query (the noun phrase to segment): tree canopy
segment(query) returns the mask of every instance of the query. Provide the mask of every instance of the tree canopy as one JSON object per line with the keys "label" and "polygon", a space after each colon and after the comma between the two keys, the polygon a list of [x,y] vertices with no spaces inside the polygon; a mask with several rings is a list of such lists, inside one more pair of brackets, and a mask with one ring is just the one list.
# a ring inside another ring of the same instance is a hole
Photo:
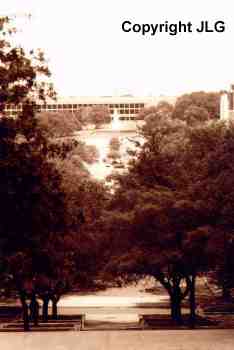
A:
{"label": "tree canopy", "polygon": [[[105,195],[104,187],[94,182],[83,165],[83,161],[92,162],[97,156],[96,149],[86,148],[82,143],[66,140],[57,142],[44,126],[40,124],[37,114],[37,101],[45,101],[47,97],[53,97],[54,93],[51,84],[42,80],[48,78],[50,74],[42,52],[26,52],[21,48],[15,48],[8,37],[12,35],[11,24],[8,18],[0,18],[0,171],[1,212],[0,229],[0,241],[1,281],[10,280],[13,288],[17,291],[22,304],[25,330],[29,329],[29,302],[33,305],[36,316],[36,300],[39,296],[43,301],[43,316],[46,321],[48,314],[48,301],[53,300],[53,310],[56,317],[56,305],[60,296],[82,280],[92,281],[99,265],[86,264],[98,251],[97,244],[91,229],[94,225],[95,218],[100,216],[100,203]],[[5,106],[9,103],[13,104],[19,109],[14,118],[8,116]],[[89,226],[90,235],[82,234],[81,225]],[[82,258],[86,263],[81,264]],[[71,183],[74,178],[76,182]]]}
{"label": "tree canopy", "polygon": [[[121,233],[123,224],[124,232],[128,231],[127,240],[117,236],[118,241],[124,240],[125,246],[121,245],[121,249],[111,252],[109,265],[112,272],[126,276],[134,273],[136,277],[149,274],[159,280],[167,291],[171,299],[172,317],[177,322],[181,320],[180,304],[185,297],[189,297],[191,309],[191,324],[195,320],[195,282],[196,276],[205,271],[218,271],[228,265],[225,256],[229,250],[229,267],[232,248],[231,243],[233,239],[233,225],[231,212],[233,212],[232,193],[233,166],[232,166],[234,130],[232,125],[226,125],[215,121],[209,124],[199,124],[193,127],[180,121],[165,117],[158,117],[150,128],[147,121],[142,131],[145,139],[144,143],[136,152],[129,165],[128,172],[115,178],[117,184],[115,193],[109,209],[120,223],[115,223]],[[225,277],[229,282],[233,279],[229,268]],[[120,213],[125,216],[125,222],[121,219]]]}
{"label": "tree canopy", "polygon": [[[205,114],[204,116],[205,110],[211,120],[219,118],[219,109],[220,93],[216,92],[207,92],[201,91],[199,92],[193,92],[189,94],[185,94],[179,97],[176,101],[172,115],[173,118],[184,120],[186,119],[186,113],[188,115],[188,108],[191,108],[191,106],[198,108],[202,108],[201,113],[204,120]],[[199,120],[201,117],[196,112],[196,114]]]}

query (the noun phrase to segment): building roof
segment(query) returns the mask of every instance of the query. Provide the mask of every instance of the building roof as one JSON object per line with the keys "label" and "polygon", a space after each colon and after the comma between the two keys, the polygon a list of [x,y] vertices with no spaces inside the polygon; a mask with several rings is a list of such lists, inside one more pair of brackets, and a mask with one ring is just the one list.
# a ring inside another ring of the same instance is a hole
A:
{"label": "building roof", "polygon": [[57,97],[56,101],[49,99],[48,98],[47,103],[66,104],[99,104],[132,103],[143,103],[149,105],[155,105],[159,102],[162,101],[166,101],[170,103],[174,104],[176,100],[176,96],[162,96],[164,95],[158,96],[132,96],[126,95],[128,96],[67,96],[69,97],[59,96]]}

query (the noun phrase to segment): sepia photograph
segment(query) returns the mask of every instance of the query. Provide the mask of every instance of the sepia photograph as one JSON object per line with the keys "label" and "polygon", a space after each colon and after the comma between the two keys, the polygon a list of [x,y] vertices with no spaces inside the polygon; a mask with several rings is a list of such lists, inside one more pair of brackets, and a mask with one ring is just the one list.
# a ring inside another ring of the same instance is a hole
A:
{"label": "sepia photograph", "polygon": [[233,40],[234,36],[233,5],[230,0],[157,0],[95,0],[19,0],[1,0],[0,5],[0,350],[234,350],[234,63]]}

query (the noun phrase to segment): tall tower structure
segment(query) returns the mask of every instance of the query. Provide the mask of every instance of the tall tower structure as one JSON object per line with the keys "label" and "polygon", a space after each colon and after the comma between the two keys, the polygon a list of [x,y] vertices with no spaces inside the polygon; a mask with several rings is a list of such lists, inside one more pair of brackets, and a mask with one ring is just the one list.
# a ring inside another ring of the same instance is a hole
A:
{"label": "tall tower structure", "polygon": [[220,100],[220,119],[224,121],[229,119],[229,99],[228,92],[227,94],[226,92],[222,94]]}
{"label": "tall tower structure", "polygon": [[229,96],[229,110],[232,110],[233,112],[234,108],[234,84],[232,84],[230,89]]}
{"label": "tall tower structure", "polygon": [[220,119],[223,120],[229,120],[234,118],[234,84],[232,84],[230,88],[229,92],[225,92],[221,95],[220,102]]}

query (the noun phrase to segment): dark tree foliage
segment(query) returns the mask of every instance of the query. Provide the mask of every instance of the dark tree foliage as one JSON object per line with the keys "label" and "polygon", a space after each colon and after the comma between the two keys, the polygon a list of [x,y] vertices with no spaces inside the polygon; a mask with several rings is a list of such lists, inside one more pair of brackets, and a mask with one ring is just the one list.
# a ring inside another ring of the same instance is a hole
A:
{"label": "dark tree foliage", "polygon": [[[21,48],[15,48],[10,42],[9,37],[12,33],[11,24],[8,18],[0,18],[0,192],[1,196],[0,203],[1,208],[0,235],[1,282],[8,281],[17,292],[22,304],[25,331],[29,329],[29,302],[31,315],[34,319],[35,325],[38,321],[38,311],[37,296],[41,297],[43,301],[43,316],[46,321],[48,314],[48,302],[50,298],[53,302],[53,312],[56,317],[56,306],[60,296],[72,287],[74,280],[74,261],[76,236],[69,229],[66,213],[67,209],[66,198],[62,182],[62,175],[56,165],[56,160],[63,160],[74,148],[74,142],[58,143],[48,139],[46,134],[38,122],[36,105],[38,101],[44,101],[48,95],[51,99],[54,94],[50,84],[42,82],[42,77],[49,77],[50,74],[41,51],[27,53]],[[14,118],[7,115],[6,106],[9,102],[19,109]],[[82,223],[78,221],[76,231]]]}
{"label": "dark tree foliage", "polygon": [[171,117],[173,110],[173,105],[165,101],[160,101],[156,106],[152,106],[144,108],[138,113],[137,118],[139,120],[143,120],[148,123],[153,124],[155,121],[156,123],[158,119],[162,119],[162,118],[166,120]]}
{"label": "dark tree foliage", "polygon": [[[115,225],[121,233],[127,222],[127,241],[123,238],[124,245],[117,246],[121,239],[118,234],[115,243],[115,235],[111,235],[113,249],[110,253],[109,269],[115,274],[140,276],[149,275],[154,276],[164,286],[168,293],[171,301],[171,315],[175,322],[181,322],[181,302],[187,295],[190,305],[190,320],[193,327],[195,320],[195,282],[198,275],[207,271],[220,271],[225,281],[224,287],[229,288],[233,279],[231,268],[233,261],[231,257],[233,234],[233,214],[234,204],[232,200],[233,194],[233,150],[234,130],[231,124],[227,126],[219,122],[214,122],[207,125],[200,125],[192,128],[188,125],[183,123],[178,127],[175,120],[159,118],[152,123],[147,122],[143,128],[145,142],[136,152],[129,165],[128,173],[115,178],[116,183],[114,196],[109,208],[109,216],[115,217]],[[119,218],[120,213],[125,216],[125,223]]]}
{"label": "dark tree foliage", "polygon": [[[213,120],[219,118],[219,109],[220,93],[216,92],[205,92],[202,91],[198,92],[194,92],[189,94],[185,94],[179,97],[176,102],[172,115],[173,118],[184,120],[188,117],[188,109],[192,107],[202,108],[201,114],[208,113],[209,119]],[[201,118],[197,112],[196,114],[199,121]],[[207,119],[205,116],[201,119]]]}
{"label": "dark tree foliage", "polygon": [[85,118],[89,124],[93,124],[97,129],[101,127],[103,124],[107,124],[111,122],[111,118],[110,113],[108,109],[104,107],[96,105],[96,106],[91,107],[84,112],[86,116],[85,117]]}
{"label": "dark tree foliage", "polygon": [[109,143],[109,149],[112,151],[119,151],[120,149],[120,147],[121,145],[118,137],[112,137]]}
{"label": "dark tree foliage", "polygon": [[64,111],[62,112],[44,112],[38,113],[38,122],[46,136],[49,137],[55,138],[60,137],[66,137],[74,135],[74,132],[76,132],[82,129],[82,124],[78,118],[75,112]]}
{"label": "dark tree foliage", "polygon": [[[28,307],[27,300],[33,293],[35,298],[35,283],[40,265],[39,261],[35,262],[35,258],[47,244],[53,245],[54,239],[58,234],[62,234],[64,230],[64,200],[60,184],[60,175],[50,160],[51,154],[50,145],[43,136],[35,118],[36,106],[36,101],[52,95],[52,86],[44,83],[38,83],[38,77],[50,75],[44,59],[42,51],[27,53],[21,48],[15,48],[7,41],[12,32],[8,18],[0,18],[0,60],[1,64],[0,73],[0,111],[1,115],[0,124],[0,182],[1,204],[0,249],[4,264],[4,273],[11,277],[13,285],[19,294],[22,304],[26,331],[29,327],[28,320]],[[8,116],[5,110],[8,103],[14,104],[18,109],[18,114],[13,118]]]}

